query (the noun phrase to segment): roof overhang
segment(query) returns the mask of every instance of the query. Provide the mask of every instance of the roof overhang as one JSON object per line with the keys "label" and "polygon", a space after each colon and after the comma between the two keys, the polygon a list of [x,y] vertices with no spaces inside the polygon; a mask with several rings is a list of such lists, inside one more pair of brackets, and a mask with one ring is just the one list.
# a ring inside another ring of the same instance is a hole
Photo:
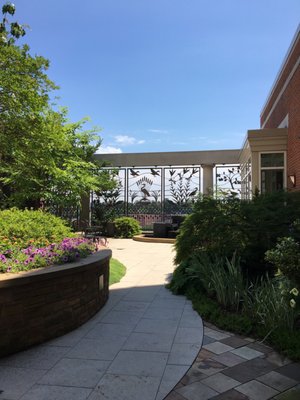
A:
{"label": "roof overhang", "polygon": [[168,152],[129,153],[111,154],[94,154],[95,159],[107,162],[114,167],[124,167],[169,166],[196,165],[234,164],[238,164],[240,149],[235,149],[231,150],[218,150],[196,151]]}
{"label": "roof overhang", "polygon": [[245,163],[250,156],[252,152],[258,152],[281,151],[287,151],[288,128],[276,128],[274,129],[268,129],[248,130],[244,143],[243,149],[240,150],[239,159],[239,163]]}

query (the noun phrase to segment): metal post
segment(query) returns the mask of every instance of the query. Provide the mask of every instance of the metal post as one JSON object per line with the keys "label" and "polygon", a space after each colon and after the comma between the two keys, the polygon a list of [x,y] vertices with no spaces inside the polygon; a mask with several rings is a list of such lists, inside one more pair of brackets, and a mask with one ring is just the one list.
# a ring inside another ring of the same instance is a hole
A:
{"label": "metal post", "polygon": [[129,185],[129,170],[127,167],[125,170],[125,195],[126,207],[125,212],[127,217],[128,215],[128,207],[129,191],[128,189]]}
{"label": "metal post", "polygon": [[161,209],[162,221],[164,221],[164,217],[165,209],[164,211],[165,201],[165,168],[162,167],[161,170]]}

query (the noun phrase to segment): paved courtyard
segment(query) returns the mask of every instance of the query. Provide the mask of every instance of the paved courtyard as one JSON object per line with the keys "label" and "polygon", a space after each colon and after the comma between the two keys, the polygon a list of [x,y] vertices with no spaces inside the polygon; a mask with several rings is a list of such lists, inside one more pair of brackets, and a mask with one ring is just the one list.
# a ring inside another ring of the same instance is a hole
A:
{"label": "paved courtyard", "polygon": [[172,245],[136,242],[131,240],[111,239],[109,244],[114,256],[127,266],[127,273],[120,283],[111,286],[109,301],[102,310],[83,326],[66,335],[21,353],[0,359],[0,399],[11,400],[102,400],[206,400],[210,399],[219,400],[300,400],[300,365],[281,356],[271,348],[252,339],[235,335],[220,330],[211,324],[205,323],[204,332],[201,318],[194,312],[190,303],[184,296],[173,296],[164,286],[173,270]]}
{"label": "paved courtyard", "polygon": [[203,336],[203,327],[201,319],[193,310],[190,302],[183,296],[173,296],[164,286],[173,271],[173,258],[172,245],[144,243],[127,240],[111,239],[109,244],[114,256],[127,266],[127,273],[120,283],[111,286],[109,300],[103,309],[84,325],[71,333],[36,347],[0,360],[0,399],[11,400],[81,400],[85,399],[94,400],[162,400],[186,373],[196,357],[201,347]]}

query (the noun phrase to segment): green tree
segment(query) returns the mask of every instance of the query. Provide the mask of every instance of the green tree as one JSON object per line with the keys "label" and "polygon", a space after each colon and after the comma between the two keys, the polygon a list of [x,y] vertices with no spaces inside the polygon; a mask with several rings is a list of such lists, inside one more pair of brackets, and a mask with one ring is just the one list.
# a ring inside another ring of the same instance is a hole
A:
{"label": "green tree", "polygon": [[15,40],[25,35],[26,32],[23,25],[21,25],[17,22],[10,22],[8,19],[8,15],[13,16],[15,12],[15,5],[11,3],[7,3],[2,6],[2,11],[3,17],[0,23],[0,45],[10,45],[16,42]]}
{"label": "green tree", "polygon": [[218,199],[208,196],[204,196],[203,198],[199,198],[194,205],[193,212],[185,218],[184,222],[181,224],[179,234],[177,237],[175,245],[176,251],[175,261],[177,265],[183,261],[187,260],[190,256],[204,251],[212,255],[231,258],[234,252],[240,255],[245,245],[245,238],[241,233],[240,226],[241,222],[240,207],[240,199],[229,197],[222,199]]}
{"label": "green tree", "polygon": [[[112,188],[115,184],[108,173],[101,171],[101,165],[96,163],[93,159],[93,155],[101,144],[101,140],[97,134],[97,129],[88,131],[82,130],[86,119],[71,124],[68,120],[66,108],[55,110],[50,104],[50,92],[58,88],[48,77],[46,73],[50,62],[41,56],[31,56],[28,45],[18,46],[13,41],[23,33],[6,28],[11,25],[4,16],[1,28],[6,40],[0,42],[0,206],[5,207],[11,206],[26,207],[38,207],[42,198],[46,203],[62,205],[79,204],[81,197],[92,190]],[[2,9],[12,15],[14,14],[7,3]]]}

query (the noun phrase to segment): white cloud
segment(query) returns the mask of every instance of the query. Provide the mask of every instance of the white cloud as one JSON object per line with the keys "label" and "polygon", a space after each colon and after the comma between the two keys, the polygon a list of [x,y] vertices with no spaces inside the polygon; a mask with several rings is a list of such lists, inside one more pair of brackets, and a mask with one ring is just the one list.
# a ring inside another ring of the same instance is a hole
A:
{"label": "white cloud", "polygon": [[166,134],[170,132],[168,130],[156,129],[148,129],[148,132],[162,134]]}
{"label": "white cloud", "polygon": [[97,150],[96,154],[109,154],[122,153],[122,150],[119,148],[111,146],[102,146]]}
{"label": "white cloud", "polygon": [[136,141],[137,140],[133,137],[132,137],[125,135],[118,135],[114,137],[114,138],[117,144],[118,143],[124,145],[131,145],[135,143]]}
{"label": "white cloud", "polygon": [[141,144],[145,143],[145,140],[137,140],[136,138],[126,135],[118,135],[114,136],[115,141],[117,144],[125,146],[137,144]]}

